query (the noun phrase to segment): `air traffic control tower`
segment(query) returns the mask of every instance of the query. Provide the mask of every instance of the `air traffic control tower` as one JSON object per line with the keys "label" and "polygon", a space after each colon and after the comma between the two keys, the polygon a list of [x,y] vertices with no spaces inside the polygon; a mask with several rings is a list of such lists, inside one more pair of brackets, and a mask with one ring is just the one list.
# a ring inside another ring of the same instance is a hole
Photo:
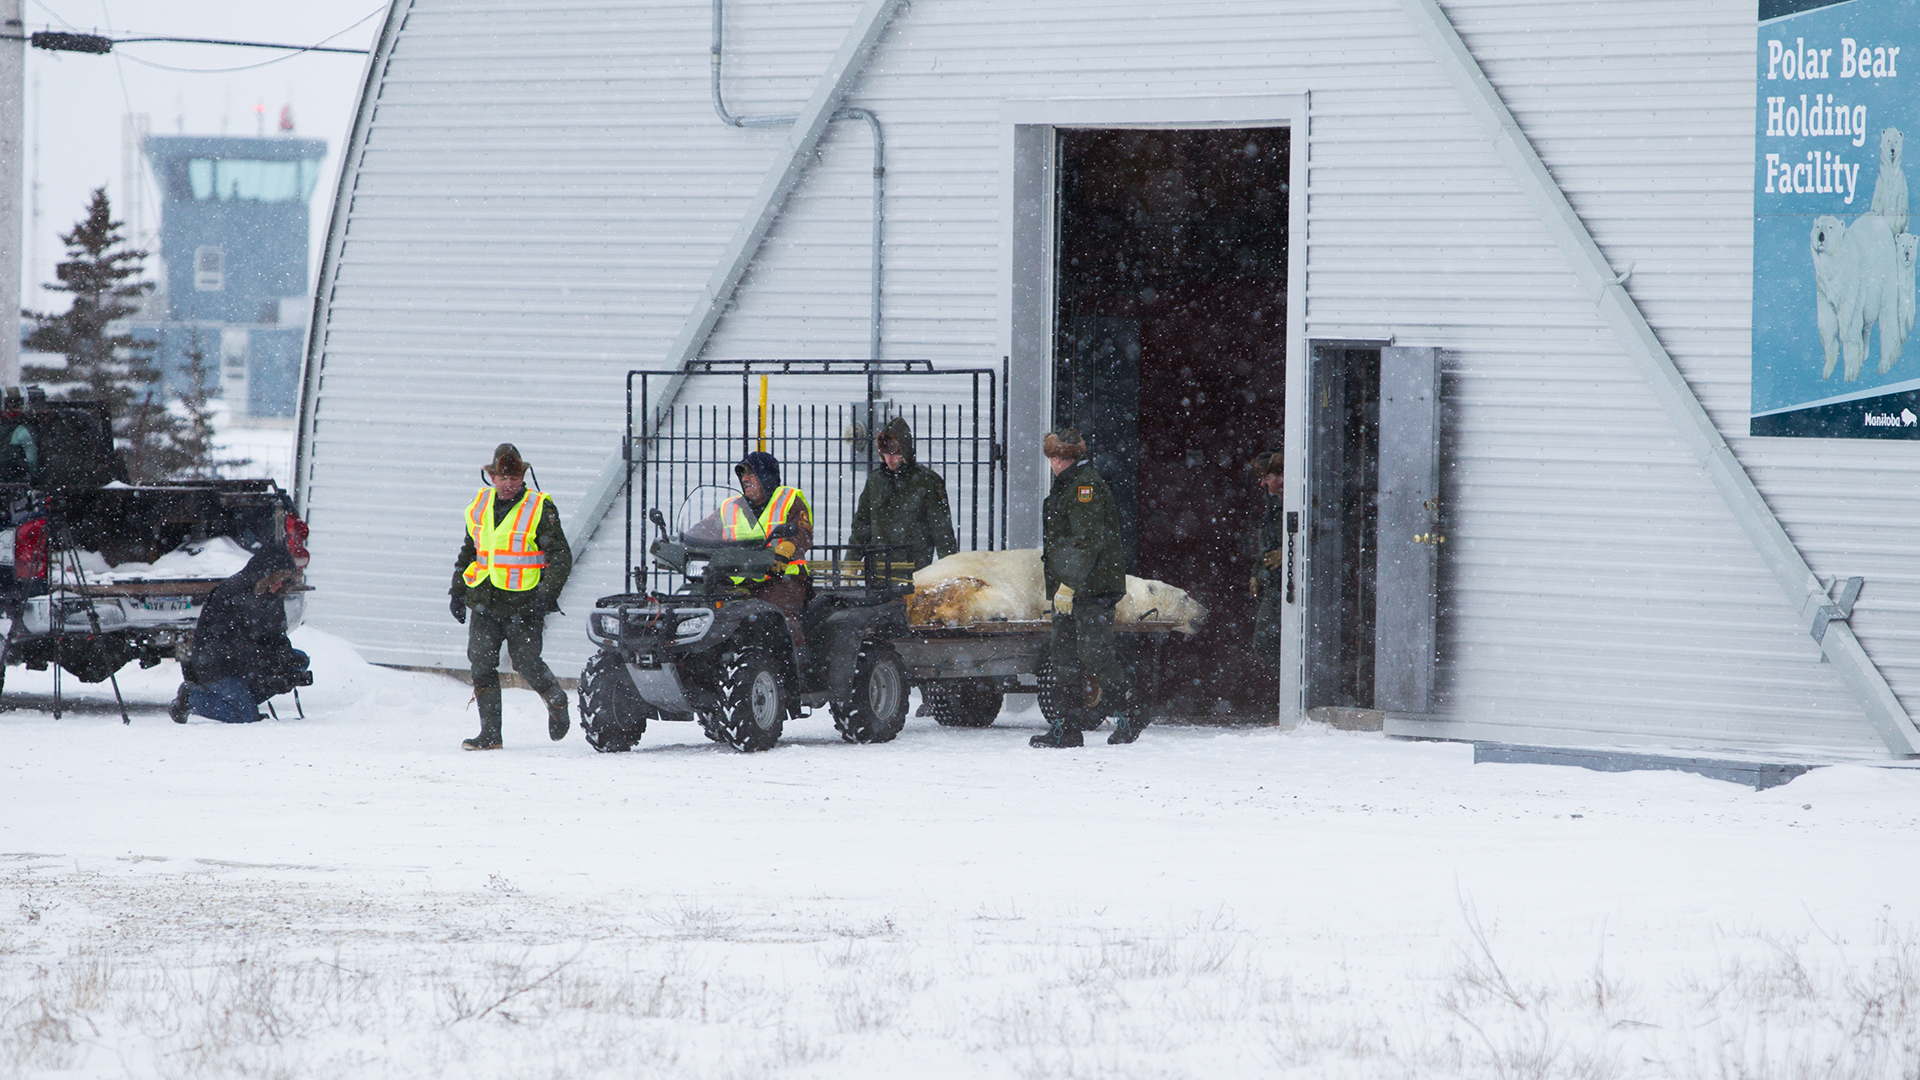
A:
{"label": "air traffic control tower", "polygon": [[325,140],[284,137],[177,136],[148,136],[144,150],[157,182],[161,202],[160,261],[164,269],[163,301],[148,309],[164,320],[134,319],[136,333],[158,339],[157,360],[170,379],[178,378],[196,347],[218,364],[223,395],[235,417],[291,420],[297,409],[301,360],[311,303],[308,276],[310,198],[327,150]]}

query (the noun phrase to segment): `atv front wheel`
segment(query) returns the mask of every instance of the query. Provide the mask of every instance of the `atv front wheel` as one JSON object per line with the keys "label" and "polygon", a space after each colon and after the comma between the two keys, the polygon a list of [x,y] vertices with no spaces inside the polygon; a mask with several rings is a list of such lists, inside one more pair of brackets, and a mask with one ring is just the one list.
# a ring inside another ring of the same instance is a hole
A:
{"label": "atv front wheel", "polygon": [[774,746],[781,736],[786,714],[785,691],[775,662],[763,649],[747,648],[723,658],[719,683],[720,709],[712,718],[709,736],[718,733],[718,740],[743,752],[764,751]]}
{"label": "atv front wheel", "polygon": [[980,728],[992,725],[1002,709],[1005,695],[994,680],[980,678],[939,680],[925,684],[921,690],[937,723],[951,727]]}
{"label": "atv front wheel", "polygon": [[599,753],[628,752],[642,738],[653,711],[639,696],[621,658],[614,652],[602,650],[590,658],[581,676],[579,687],[579,704],[582,733],[589,745]]}
{"label": "atv front wheel", "polygon": [[850,700],[831,704],[836,728],[846,742],[861,744],[885,743],[892,740],[900,733],[906,718],[908,687],[900,657],[891,646],[883,643],[868,643],[863,645],[855,661]]}

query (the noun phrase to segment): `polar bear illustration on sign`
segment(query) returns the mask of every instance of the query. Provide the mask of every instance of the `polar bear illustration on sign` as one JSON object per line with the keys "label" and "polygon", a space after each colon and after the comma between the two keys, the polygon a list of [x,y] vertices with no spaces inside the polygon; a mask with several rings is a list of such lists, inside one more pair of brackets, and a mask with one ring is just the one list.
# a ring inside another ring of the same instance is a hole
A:
{"label": "polar bear illustration on sign", "polygon": [[1878,372],[1885,375],[1898,360],[1915,323],[1915,265],[1920,239],[1908,231],[1908,200],[1904,169],[1903,134],[1891,127],[1882,132],[1880,164],[1870,208],[1849,224],[1830,214],[1815,219],[1810,236],[1810,253],[1814,268],[1817,321],[1823,356],[1822,379],[1831,378],[1838,362],[1844,358],[1843,379],[1851,382],[1860,376],[1876,325],[1880,333]]}
{"label": "polar bear illustration on sign", "polygon": [[1908,232],[1908,194],[1903,168],[1903,135],[1899,130],[1889,127],[1882,132],[1880,143],[1880,161],[1869,211],[1885,218],[1896,235]]}

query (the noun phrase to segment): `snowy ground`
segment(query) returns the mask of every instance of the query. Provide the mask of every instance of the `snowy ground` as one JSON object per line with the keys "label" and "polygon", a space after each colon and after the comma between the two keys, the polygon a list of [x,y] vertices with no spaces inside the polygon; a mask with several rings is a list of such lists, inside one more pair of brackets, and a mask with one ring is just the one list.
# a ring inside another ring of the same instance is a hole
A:
{"label": "snowy ground", "polygon": [[1470,748],[1326,731],[1158,726],[1133,747],[1030,751],[1038,714],[1020,711],[979,732],[912,722],[894,745],[843,746],[824,717],[794,723],[776,751],[744,757],[708,744],[691,725],[658,725],[634,754],[595,756],[577,736],[550,744],[533,694],[508,690],[507,750],[478,755],[456,748],[478,725],[461,683],[365,666],[338,639],[303,629],[320,681],[304,695],[308,717],[237,727],[164,718],[177,671],[126,672],[134,723],[123,727],[103,685],[59,722],[49,716],[49,675],[9,669],[0,728],[0,1076],[880,1077],[1920,1077],[1920,771],[1834,766],[1765,793],[1685,775],[1471,764]]}

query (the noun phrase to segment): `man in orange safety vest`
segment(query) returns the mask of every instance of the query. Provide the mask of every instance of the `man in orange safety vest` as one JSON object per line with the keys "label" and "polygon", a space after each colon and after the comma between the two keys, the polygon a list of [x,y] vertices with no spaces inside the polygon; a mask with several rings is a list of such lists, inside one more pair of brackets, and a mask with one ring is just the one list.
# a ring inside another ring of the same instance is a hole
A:
{"label": "man in orange safety vest", "polygon": [[547,703],[550,739],[561,740],[570,728],[566,693],[541,656],[545,616],[559,610],[557,601],[571,569],[572,559],[557,510],[546,493],[526,489],[528,466],[513,443],[501,443],[483,473],[491,483],[482,487],[464,512],[466,537],[455,564],[450,606],[454,619],[468,625],[468,656],[481,723],[480,735],[462,742],[464,750],[489,750],[502,748],[502,698],[499,662],[503,643],[518,674]]}

